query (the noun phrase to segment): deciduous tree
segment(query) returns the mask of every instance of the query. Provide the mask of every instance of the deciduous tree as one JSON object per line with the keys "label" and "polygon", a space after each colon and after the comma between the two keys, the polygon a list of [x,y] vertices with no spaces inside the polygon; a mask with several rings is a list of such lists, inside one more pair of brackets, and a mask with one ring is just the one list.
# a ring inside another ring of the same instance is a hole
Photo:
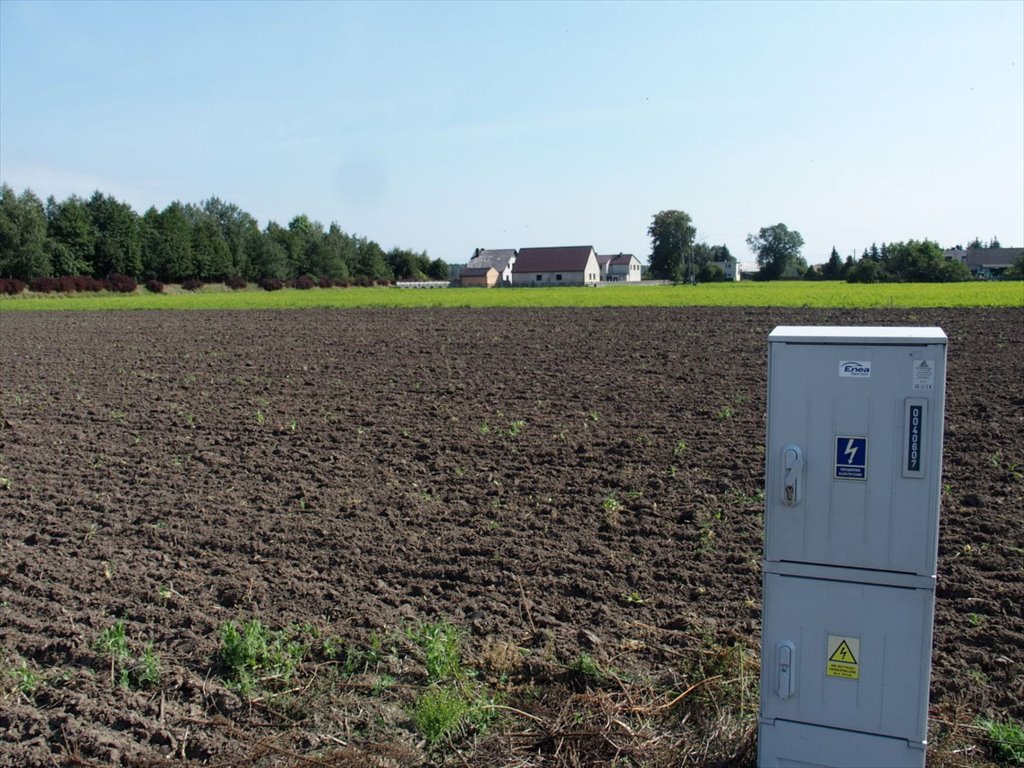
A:
{"label": "deciduous tree", "polygon": [[756,234],[749,234],[746,240],[749,248],[756,256],[762,279],[772,280],[788,277],[799,277],[806,271],[807,265],[800,255],[804,240],[798,231],[788,229],[786,225],[781,223],[763,228]]}
{"label": "deciduous tree", "polygon": [[657,279],[670,279],[678,282],[686,277],[686,269],[693,254],[693,247],[696,230],[688,213],[677,210],[664,210],[655,215],[648,229],[648,234],[651,238],[652,250],[649,259],[651,275]]}

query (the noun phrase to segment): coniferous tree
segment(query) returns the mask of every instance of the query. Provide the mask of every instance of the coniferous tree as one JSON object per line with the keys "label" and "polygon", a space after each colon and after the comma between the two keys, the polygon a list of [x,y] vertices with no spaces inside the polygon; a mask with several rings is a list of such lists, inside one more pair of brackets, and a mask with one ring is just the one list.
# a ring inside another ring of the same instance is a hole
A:
{"label": "coniferous tree", "polygon": [[8,277],[28,281],[36,277],[51,275],[51,264],[47,246],[47,220],[42,202],[30,190],[26,190],[20,195],[16,195],[10,187],[5,184],[0,187],[0,277]]}
{"label": "coniferous tree", "polygon": [[62,202],[58,202],[51,196],[47,199],[46,210],[48,244],[53,273],[58,276],[69,275],[92,275],[97,234],[89,208],[81,198],[74,195]]}

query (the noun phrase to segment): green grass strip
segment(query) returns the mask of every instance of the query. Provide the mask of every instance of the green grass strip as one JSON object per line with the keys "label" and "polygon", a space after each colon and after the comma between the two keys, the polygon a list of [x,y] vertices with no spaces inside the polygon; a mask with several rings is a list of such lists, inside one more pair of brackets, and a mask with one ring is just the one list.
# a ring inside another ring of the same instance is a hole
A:
{"label": "green grass strip", "polygon": [[255,288],[230,292],[218,286],[206,286],[201,291],[152,294],[142,289],[133,294],[16,295],[0,297],[0,311],[87,311],[168,309],[185,310],[300,309],[314,308],[591,307],[630,307],[715,306],[841,308],[1012,307],[1024,307],[1024,281],[932,284],[850,284],[843,282],[714,283],[691,286],[608,285],[596,288],[568,287],[499,289],[471,288],[426,289],[373,288],[287,289],[270,292]]}

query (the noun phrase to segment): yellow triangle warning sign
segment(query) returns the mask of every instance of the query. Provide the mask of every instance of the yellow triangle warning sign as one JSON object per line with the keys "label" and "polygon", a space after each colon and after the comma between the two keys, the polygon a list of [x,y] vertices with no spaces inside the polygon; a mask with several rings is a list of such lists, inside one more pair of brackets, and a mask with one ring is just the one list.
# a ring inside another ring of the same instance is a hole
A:
{"label": "yellow triangle warning sign", "polygon": [[827,677],[855,680],[859,680],[859,672],[860,642],[859,638],[833,635],[827,635],[826,673]]}
{"label": "yellow triangle warning sign", "polygon": [[857,665],[857,661],[845,639],[843,639],[829,658],[829,662],[834,662]]}

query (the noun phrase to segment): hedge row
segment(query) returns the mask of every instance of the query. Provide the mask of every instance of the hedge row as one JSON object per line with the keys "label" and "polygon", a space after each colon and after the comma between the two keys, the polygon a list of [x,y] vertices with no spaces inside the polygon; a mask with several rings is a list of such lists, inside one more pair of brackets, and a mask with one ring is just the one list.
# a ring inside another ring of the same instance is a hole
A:
{"label": "hedge row", "polygon": [[130,293],[136,290],[137,284],[131,277],[113,274],[104,279],[98,279],[88,276],[37,277],[33,279],[28,283],[12,278],[0,278],[0,293],[11,295],[23,292],[26,288],[37,293],[67,293],[108,291],[124,293]]}

